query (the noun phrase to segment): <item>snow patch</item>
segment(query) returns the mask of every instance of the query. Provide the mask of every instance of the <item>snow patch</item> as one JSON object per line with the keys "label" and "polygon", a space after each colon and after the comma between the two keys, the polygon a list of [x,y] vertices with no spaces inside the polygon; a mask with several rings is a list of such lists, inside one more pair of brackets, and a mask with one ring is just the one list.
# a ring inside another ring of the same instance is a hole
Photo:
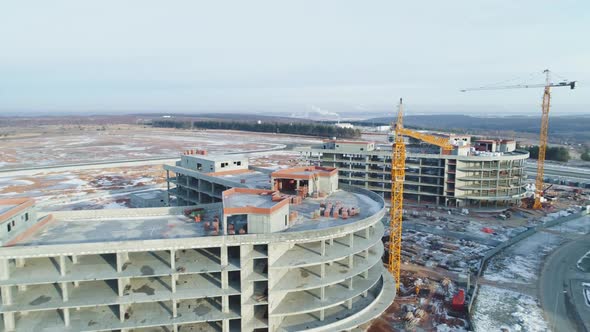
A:
{"label": "snow patch", "polygon": [[480,287],[478,296],[475,304],[475,308],[473,318],[473,326],[475,332],[499,331],[502,327],[506,328],[510,331],[520,331],[541,332],[550,331],[544,320],[540,306],[534,298],[512,291],[485,285]]}

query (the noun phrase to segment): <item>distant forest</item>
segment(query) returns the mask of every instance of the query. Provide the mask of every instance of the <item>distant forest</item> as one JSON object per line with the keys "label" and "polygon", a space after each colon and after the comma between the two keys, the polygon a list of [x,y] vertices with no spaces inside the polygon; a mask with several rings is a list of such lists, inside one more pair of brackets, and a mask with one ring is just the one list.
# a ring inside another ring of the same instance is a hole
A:
{"label": "distant forest", "polygon": [[[515,116],[503,117],[480,117],[465,115],[450,114],[446,115],[408,115],[404,117],[404,125],[411,128],[422,129],[445,130],[460,133],[475,133],[481,130],[494,131],[508,131],[532,133],[538,133],[540,130],[540,117]],[[578,142],[590,142],[590,116],[550,116],[549,125],[549,135],[555,139],[558,138],[562,140],[574,140]],[[387,125],[396,119],[391,118],[375,118],[354,122],[359,125]]]}
{"label": "distant forest", "polygon": [[201,121],[179,120],[152,120],[152,126],[157,127],[185,129],[214,129],[237,130],[255,132],[277,133],[325,137],[350,138],[359,138],[361,135],[361,131],[357,129],[341,128],[331,125],[316,123],[301,123],[297,122],[293,123],[265,122],[261,123],[253,122],[231,121]]}
{"label": "distant forest", "polygon": [[[547,147],[546,152],[546,160],[551,160],[565,162],[569,161],[570,157],[569,153],[567,149],[563,147]],[[539,150],[539,146],[533,146],[525,149],[529,151],[530,154],[530,158],[534,159],[538,159]]]}

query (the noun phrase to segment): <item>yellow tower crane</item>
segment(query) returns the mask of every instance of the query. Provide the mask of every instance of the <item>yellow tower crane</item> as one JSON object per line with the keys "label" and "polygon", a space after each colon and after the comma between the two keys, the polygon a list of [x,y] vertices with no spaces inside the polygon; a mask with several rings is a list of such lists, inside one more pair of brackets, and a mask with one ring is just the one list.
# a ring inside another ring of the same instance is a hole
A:
{"label": "yellow tower crane", "polygon": [[409,136],[437,146],[441,147],[443,153],[449,153],[453,148],[448,139],[443,137],[435,136],[407,129],[403,127],[403,105],[401,97],[396,122],[393,126],[395,135],[392,148],[391,167],[391,178],[392,184],[391,188],[390,215],[389,267],[389,270],[395,279],[396,283],[396,289],[399,290],[400,284],[401,260],[402,225],[403,207],[403,196],[405,173],[406,147],[402,136]]}
{"label": "yellow tower crane", "polygon": [[535,88],[544,87],[544,91],[542,105],[542,110],[539,149],[537,163],[537,171],[535,185],[535,191],[533,209],[542,209],[541,198],[543,196],[544,170],[545,157],[548,137],[549,113],[550,109],[551,91],[551,87],[570,87],[570,89],[574,89],[577,81],[567,81],[567,80],[557,83],[551,83],[551,72],[547,69],[542,72],[546,75],[544,84],[523,84],[507,86],[491,87],[484,87],[460,90],[463,92],[478,90],[516,89],[519,88]]}

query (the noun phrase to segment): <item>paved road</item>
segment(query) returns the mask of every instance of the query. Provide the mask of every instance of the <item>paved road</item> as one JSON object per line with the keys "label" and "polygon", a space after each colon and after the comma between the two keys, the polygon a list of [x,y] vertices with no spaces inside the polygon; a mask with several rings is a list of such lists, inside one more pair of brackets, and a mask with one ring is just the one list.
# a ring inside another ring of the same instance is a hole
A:
{"label": "paved road", "polygon": [[[567,178],[580,181],[590,181],[590,170],[588,169],[576,167],[565,166],[550,164],[545,164],[544,173],[546,177]],[[529,176],[536,176],[536,163],[528,162],[525,165],[525,170]]]}
{"label": "paved road", "polygon": [[[585,253],[590,250],[590,233],[569,242],[554,251],[546,260],[539,279],[539,289],[541,304],[544,310],[546,318],[551,329],[556,332],[564,331],[580,331],[582,327],[582,323],[574,312],[574,310],[588,310],[583,302],[572,300],[570,282],[579,282],[580,278],[590,281],[590,274],[581,272],[576,268],[576,264],[579,258]],[[585,216],[587,220],[590,224],[590,216]],[[574,302],[575,309],[570,303]],[[588,331],[589,326],[585,327]]]}

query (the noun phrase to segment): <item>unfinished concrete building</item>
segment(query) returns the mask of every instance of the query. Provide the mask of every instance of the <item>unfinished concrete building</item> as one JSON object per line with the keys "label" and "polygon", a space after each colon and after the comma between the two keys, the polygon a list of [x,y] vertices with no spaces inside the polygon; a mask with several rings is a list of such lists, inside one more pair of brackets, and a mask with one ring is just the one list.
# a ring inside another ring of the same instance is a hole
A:
{"label": "unfinished concrete building", "polygon": [[[470,206],[481,207],[492,207],[516,204],[525,196],[526,188],[525,160],[529,157],[529,152],[516,150],[516,143],[512,140],[477,140],[472,146],[470,137],[463,135],[450,135],[449,140],[456,148],[449,154],[443,154],[440,148],[407,138],[406,176],[404,186],[404,198],[421,203],[430,203],[456,207]],[[339,182],[371,190],[389,200],[391,188],[391,145],[378,145],[373,142],[328,140],[322,144],[298,149],[308,158],[311,164],[339,168]]]}
{"label": "unfinished concrete building", "polygon": [[11,223],[13,218],[28,212],[30,227],[23,226],[18,235],[6,239],[0,250],[0,284],[2,299],[2,331],[267,331],[335,331],[350,330],[378,316],[390,305],[395,295],[394,280],[382,265],[384,225],[380,222],[386,211],[382,197],[368,190],[352,187],[343,190],[337,187],[337,172],[327,168],[308,168],[282,172],[274,177],[275,186],[285,186],[286,191],[238,187],[221,191],[219,202],[182,207],[149,208],[35,213],[32,203],[0,202],[1,224]]}
{"label": "unfinished concrete building", "polygon": [[163,165],[167,175],[168,200],[171,205],[181,206],[206,203],[221,202],[222,198],[222,192],[228,189],[237,187],[241,188],[270,189],[270,179],[267,173],[251,170],[248,166],[248,159],[242,155],[209,155],[201,153],[185,153],[175,165]]}

